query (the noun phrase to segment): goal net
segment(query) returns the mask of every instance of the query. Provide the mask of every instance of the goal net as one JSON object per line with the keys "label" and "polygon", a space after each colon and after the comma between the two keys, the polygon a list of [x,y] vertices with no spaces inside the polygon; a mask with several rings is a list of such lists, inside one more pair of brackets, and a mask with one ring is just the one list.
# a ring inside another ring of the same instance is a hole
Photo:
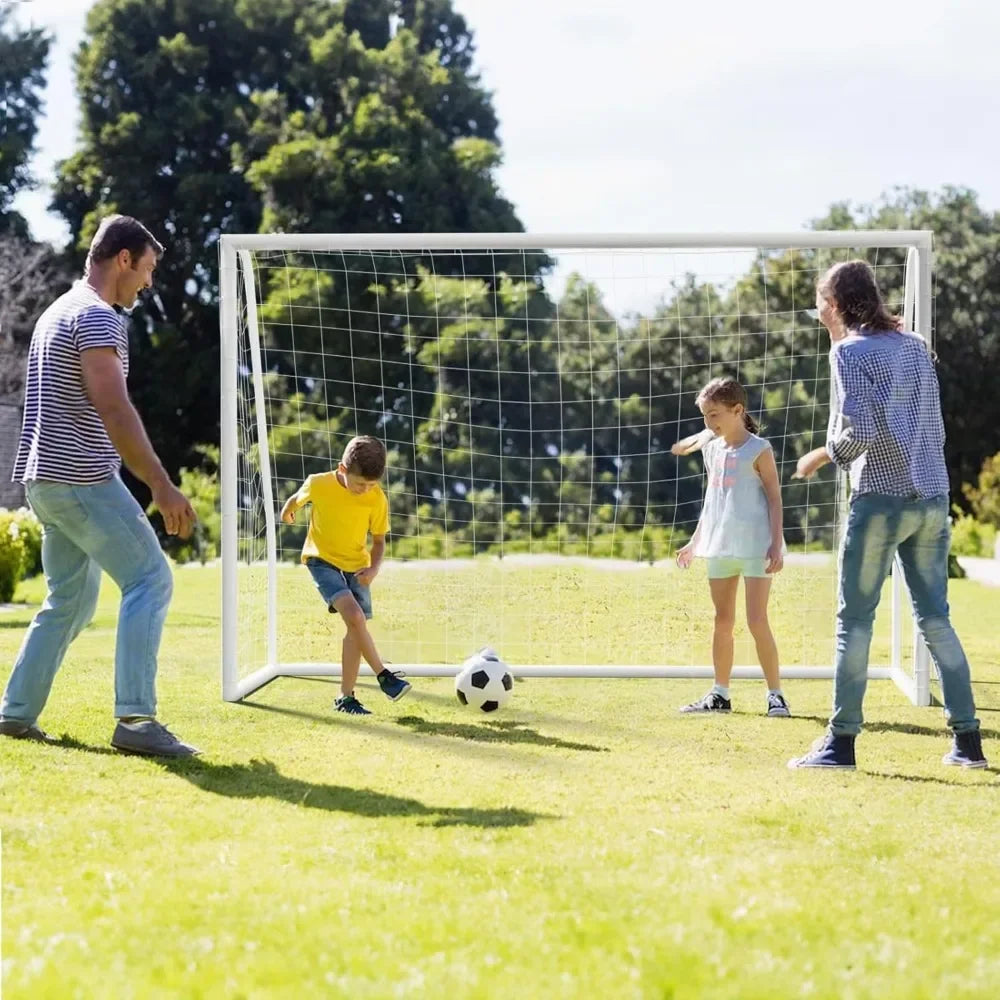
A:
{"label": "goal net", "polygon": [[[695,395],[714,376],[732,374],[745,386],[762,434],[773,445],[781,483],[788,558],[772,589],[770,610],[785,677],[830,677],[833,663],[838,542],[846,504],[845,480],[831,465],[810,481],[791,480],[798,457],[825,442],[829,400],[829,340],[814,311],[816,278],[834,262],[859,257],[870,262],[893,309],[930,341],[930,233],[859,231],[707,236],[301,235],[225,236],[222,241],[223,691],[235,701],[278,676],[338,675],[343,630],[336,615],[328,615],[300,558],[309,508],[291,526],[280,523],[280,507],[309,475],[335,470],[348,440],[371,433],[385,443],[391,522],[385,561],[373,587],[373,635],[384,660],[413,675],[451,675],[475,649],[489,644],[521,675],[711,677],[712,608],[702,560],[684,572],[672,560],[697,525],[704,488],[702,455],[674,457],[671,444],[703,428]],[[872,645],[871,677],[894,678],[914,702],[928,704],[928,658],[917,641],[898,572],[881,602]],[[753,642],[737,614],[734,676],[759,676]]]}

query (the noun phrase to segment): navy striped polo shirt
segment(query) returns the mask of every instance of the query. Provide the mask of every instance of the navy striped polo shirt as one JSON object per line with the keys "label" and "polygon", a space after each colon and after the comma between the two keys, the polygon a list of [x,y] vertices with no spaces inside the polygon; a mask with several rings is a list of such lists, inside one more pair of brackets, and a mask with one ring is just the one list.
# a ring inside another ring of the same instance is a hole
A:
{"label": "navy striped polo shirt", "polygon": [[127,376],[129,363],[127,334],[123,317],[84,280],[80,279],[42,314],[35,326],[28,353],[23,420],[12,480],[24,483],[41,480],[72,484],[94,484],[116,476],[122,461],[109,438],[101,418],[88,397],[82,376],[81,355],[84,350],[111,347],[117,352]]}

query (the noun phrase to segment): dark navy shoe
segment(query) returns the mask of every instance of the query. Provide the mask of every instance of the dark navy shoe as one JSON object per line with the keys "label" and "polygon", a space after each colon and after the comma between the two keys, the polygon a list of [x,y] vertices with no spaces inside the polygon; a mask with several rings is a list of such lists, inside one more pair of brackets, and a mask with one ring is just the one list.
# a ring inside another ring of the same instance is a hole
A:
{"label": "dark navy shoe", "polygon": [[411,685],[407,681],[403,680],[401,675],[393,672],[386,668],[376,676],[380,687],[384,694],[392,700],[396,701],[402,698],[411,689]]}
{"label": "dark navy shoe", "polygon": [[348,714],[361,715],[372,714],[370,710],[366,709],[354,695],[347,695],[336,698],[335,707],[336,711]]}
{"label": "dark navy shoe", "polygon": [[855,737],[851,735],[838,735],[828,732],[825,736],[817,740],[810,752],[802,757],[789,760],[787,765],[789,769],[804,768],[845,769],[854,770],[856,766],[855,757]]}
{"label": "dark navy shoe", "polygon": [[949,753],[942,758],[942,762],[946,765],[959,766],[967,768],[982,769],[988,767],[988,762],[983,753],[980,732],[977,730],[958,733],[954,733],[953,746]]}
{"label": "dark navy shoe", "polygon": [[725,698],[715,691],[711,691],[701,699],[678,709],[682,713],[688,714],[697,713],[726,713],[731,712],[731,703],[730,699]]}

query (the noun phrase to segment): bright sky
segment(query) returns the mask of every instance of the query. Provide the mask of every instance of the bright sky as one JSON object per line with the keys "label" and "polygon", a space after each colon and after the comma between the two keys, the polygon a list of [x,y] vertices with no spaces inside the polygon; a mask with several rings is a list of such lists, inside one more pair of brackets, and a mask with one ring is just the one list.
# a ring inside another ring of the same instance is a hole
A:
{"label": "bright sky", "polygon": [[[1000,6],[980,0],[843,0],[814,4],[797,0],[709,0],[677,5],[658,0],[454,0],[474,31],[483,81],[494,94],[505,158],[497,179],[529,232],[661,232],[799,229],[837,200],[869,202],[898,184],[935,190],[946,184],[971,186],[987,209],[1000,209],[1000,62],[994,55],[1000,31]],[[91,0],[24,0],[18,15],[55,33],[46,103],[33,170],[44,183],[51,179],[53,163],[72,152],[77,117],[71,63]],[[47,191],[22,195],[16,203],[39,238],[63,239],[66,228],[46,211]]]}

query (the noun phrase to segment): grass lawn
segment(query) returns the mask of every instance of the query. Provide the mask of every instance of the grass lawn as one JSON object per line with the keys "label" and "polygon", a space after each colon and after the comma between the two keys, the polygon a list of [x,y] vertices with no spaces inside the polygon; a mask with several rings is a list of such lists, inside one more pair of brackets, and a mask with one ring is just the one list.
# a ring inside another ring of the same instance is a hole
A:
{"label": "grass lawn", "polygon": [[[675,707],[703,693],[704,681],[533,679],[516,685],[510,706],[495,719],[459,707],[448,679],[414,679],[414,691],[394,705],[369,680],[357,692],[376,714],[359,720],[332,712],[336,684],[327,680],[278,680],[239,706],[220,701],[218,573],[212,569],[180,569],[159,668],[161,717],[206,752],[196,761],[168,763],[119,756],[110,750],[113,646],[118,594],[106,580],[96,619],[72,647],[41,722],[61,747],[0,740],[3,997],[75,998],[399,997],[478,998],[993,998],[1000,995],[1000,781],[996,770],[963,772],[939,764],[948,744],[940,709],[914,709],[889,682],[870,685],[857,773],[788,772],[783,765],[821,733],[829,707],[830,682],[787,681],[794,719],[766,719],[761,682],[734,682],[734,714],[725,718],[681,718]],[[472,624],[504,621],[514,648],[499,651],[516,663],[528,647],[548,662],[637,661],[663,653],[708,662],[708,589],[676,574],[666,587],[604,569],[510,569],[499,584],[475,570],[431,574],[389,567],[376,589],[376,637],[384,636],[393,657],[450,655],[438,621],[472,593]],[[1000,591],[960,580],[952,588],[953,617],[971,658],[988,754],[1000,762]],[[810,569],[792,567],[776,589],[773,621],[785,662],[829,662],[830,618],[814,624],[801,605]],[[340,642],[298,569],[283,590],[298,652],[316,655]],[[21,585],[22,609],[0,612],[1,682],[42,591],[38,580]]]}

